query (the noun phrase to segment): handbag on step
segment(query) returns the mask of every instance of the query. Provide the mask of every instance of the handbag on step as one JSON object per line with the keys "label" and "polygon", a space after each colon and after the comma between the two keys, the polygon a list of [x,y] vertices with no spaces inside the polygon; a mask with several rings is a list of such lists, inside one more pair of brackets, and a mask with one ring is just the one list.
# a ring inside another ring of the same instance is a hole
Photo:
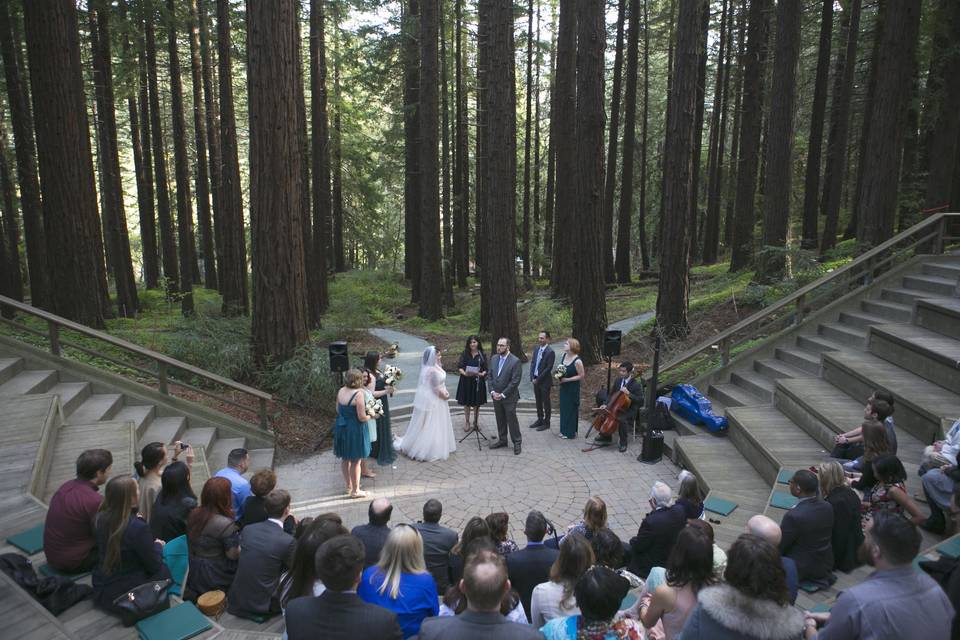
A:
{"label": "handbag on step", "polygon": [[144,619],[168,608],[169,609],[168,590],[172,584],[172,580],[168,578],[161,580],[148,582],[140,585],[117,597],[113,602],[114,606],[119,609],[123,625],[129,627]]}

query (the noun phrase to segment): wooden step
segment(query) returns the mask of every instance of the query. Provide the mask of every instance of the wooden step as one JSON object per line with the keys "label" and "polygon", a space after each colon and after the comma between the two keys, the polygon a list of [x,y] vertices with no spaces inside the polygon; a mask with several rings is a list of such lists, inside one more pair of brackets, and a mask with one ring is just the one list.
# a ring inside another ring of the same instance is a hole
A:
{"label": "wooden step", "polygon": [[843,345],[847,348],[855,348],[862,349],[866,347],[867,341],[867,335],[865,331],[837,322],[822,323],[818,327],[818,333],[826,338]]}
{"label": "wooden step", "polygon": [[250,469],[254,472],[261,469],[274,469],[274,456],[275,450],[272,448],[264,448],[262,449],[253,449],[249,451],[250,463]]}
{"label": "wooden step", "polygon": [[100,448],[109,450],[113,457],[112,475],[131,474],[133,470],[135,440],[135,432],[132,422],[101,421],[90,424],[78,424],[64,425],[59,429],[47,462],[49,469],[43,501],[48,502],[53,493],[65,482],[74,477],[76,472],[75,463],[80,453],[87,449]]}
{"label": "wooden step", "polygon": [[732,383],[722,383],[718,384],[710,384],[708,392],[708,397],[712,400],[715,398],[726,407],[735,407],[739,406],[765,404],[765,400]]}
{"label": "wooden step", "polygon": [[152,405],[125,405],[114,415],[114,419],[133,422],[138,434],[143,434],[146,427],[154,420],[156,413],[156,408]]}
{"label": "wooden step", "polygon": [[841,350],[848,347],[820,335],[799,335],[796,339],[796,344],[798,348],[813,354],[820,354],[827,351]]}
{"label": "wooden step", "polygon": [[960,298],[928,298],[916,302],[916,324],[951,338],[960,339]]}
{"label": "wooden step", "polygon": [[[179,439],[186,427],[186,418],[182,417],[159,417],[152,420],[140,437],[138,443],[138,450],[152,442],[161,442],[165,444],[170,444]],[[205,447],[208,443],[202,440],[196,443],[183,439],[196,447]]]}
{"label": "wooden step", "polygon": [[887,322],[910,322],[912,317],[913,309],[911,305],[904,304],[878,299],[861,300],[861,307],[864,311],[873,315],[885,318]]}
{"label": "wooden step", "polygon": [[957,295],[957,280],[938,276],[928,275],[909,275],[903,277],[903,284],[904,288],[917,290],[940,296],[953,296]]}
{"label": "wooden step", "polygon": [[960,394],[960,340],[954,339],[917,325],[898,324],[873,326],[870,335],[869,351],[950,391]]}
{"label": "wooden step", "polygon": [[839,319],[842,324],[862,330],[867,330],[871,325],[886,324],[890,321],[881,316],[872,314],[865,312],[849,312],[845,311],[840,313]]}
{"label": "wooden step", "polygon": [[24,362],[22,358],[0,358],[0,383],[1,385],[24,369]]}
{"label": "wooden step", "polygon": [[[803,370],[789,364],[779,359],[763,359],[754,361],[754,370],[758,373],[770,379],[802,377],[806,377],[811,374],[807,371]],[[819,360],[817,360],[817,369],[819,369]]]}
{"label": "wooden step", "polygon": [[777,359],[809,374],[819,375],[820,369],[820,359],[819,352],[814,353],[798,348],[778,348],[775,349],[775,355]]}
{"label": "wooden step", "polygon": [[3,618],[4,627],[11,638],[15,637],[21,640],[66,640],[73,637],[64,625],[48,611],[29,593],[23,589],[11,578],[0,571],[0,614]]}
{"label": "wooden step", "polygon": [[768,483],[773,485],[781,468],[798,469],[819,463],[828,457],[829,452],[818,442],[774,406],[761,407],[739,407],[728,410],[727,416],[730,421],[728,436]]}
{"label": "wooden step", "polygon": [[64,415],[68,415],[74,411],[91,396],[92,390],[92,384],[85,382],[62,382],[56,384],[43,393],[59,396],[61,405]]}
{"label": "wooden step", "polygon": [[195,447],[203,447],[207,450],[209,458],[209,451],[217,435],[217,428],[209,427],[191,427],[179,434],[179,439]]}
{"label": "wooden step", "polygon": [[119,394],[95,394],[88,397],[77,409],[67,416],[66,421],[72,424],[85,424],[110,419],[122,407],[123,396]]}
{"label": "wooden step", "polygon": [[928,275],[936,276],[956,281],[960,279],[960,264],[954,263],[929,262],[923,264],[922,269],[923,274]]}
{"label": "wooden step", "polygon": [[912,306],[916,300],[932,296],[929,292],[913,289],[892,287],[890,288],[883,288],[881,292],[881,298],[887,301]]}
{"label": "wooden step", "polygon": [[772,379],[754,371],[737,371],[732,373],[730,379],[732,383],[744,389],[750,393],[762,399],[766,402],[771,402],[774,388],[774,383]]}
{"label": "wooden step", "polygon": [[0,386],[0,396],[35,394],[43,393],[56,384],[58,380],[58,373],[53,370],[22,370]]}

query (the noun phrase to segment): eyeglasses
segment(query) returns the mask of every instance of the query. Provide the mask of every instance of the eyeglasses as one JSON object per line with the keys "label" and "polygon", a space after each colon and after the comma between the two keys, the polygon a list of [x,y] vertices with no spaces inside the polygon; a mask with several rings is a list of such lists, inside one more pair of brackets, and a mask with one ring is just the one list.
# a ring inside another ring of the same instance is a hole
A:
{"label": "eyeglasses", "polygon": [[508,346],[504,343],[498,343],[497,346],[500,347],[506,347]]}

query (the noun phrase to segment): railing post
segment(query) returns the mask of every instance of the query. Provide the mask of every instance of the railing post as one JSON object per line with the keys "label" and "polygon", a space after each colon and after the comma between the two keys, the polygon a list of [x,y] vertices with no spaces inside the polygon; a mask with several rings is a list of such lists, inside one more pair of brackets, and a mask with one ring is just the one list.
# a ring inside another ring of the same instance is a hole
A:
{"label": "railing post", "polygon": [[944,239],[946,228],[946,215],[941,214],[937,227],[937,234],[933,243],[933,254],[943,254]]}
{"label": "railing post", "polygon": [[720,343],[721,361],[721,365],[725,366],[729,364],[730,358],[730,342],[728,338],[724,338]]}
{"label": "railing post", "polygon": [[157,360],[158,374],[157,372],[158,380],[158,384],[160,393],[168,395],[167,381],[167,374],[166,365],[164,362]]}
{"label": "railing post", "polygon": [[61,354],[59,335],[59,326],[55,323],[51,321],[48,321],[48,336],[50,344],[50,351],[55,356],[60,356]]}
{"label": "railing post", "polygon": [[799,325],[803,320],[804,316],[805,294],[798,296],[795,302],[795,310],[794,325]]}
{"label": "railing post", "polygon": [[259,410],[260,424],[262,429],[266,430],[268,429],[267,410],[267,404],[266,399],[260,397],[259,404]]}

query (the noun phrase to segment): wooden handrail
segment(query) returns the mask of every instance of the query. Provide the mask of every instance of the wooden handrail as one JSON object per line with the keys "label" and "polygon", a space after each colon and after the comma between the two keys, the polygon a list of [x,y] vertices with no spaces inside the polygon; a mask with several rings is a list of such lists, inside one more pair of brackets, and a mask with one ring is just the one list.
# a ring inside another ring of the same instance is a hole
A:
{"label": "wooden handrail", "polygon": [[128,352],[133,353],[157,363],[157,375],[162,393],[169,394],[166,388],[169,377],[168,369],[174,368],[257,399],[261,426],[267,429],[266,402],[273,400],[272,395],[260,390],[237,382],[133,343],[4,296],[0,296],[0,307],[8,307],[38,318],[47,323],[51,352],[55,355],[60,355],[59,327],[65,328],[101,341]]}
{"label": "wooden handrail", "polygon": [[[722,345],[722,364],[726,365],[729,361],[730,343],[732,337],[791,304],[803,300],[811,292],[833,282],[846,273],[866,264],[875,257],[887,251],[926,228],[938,226],[930,235],[931,239],[940,235],[939,242],[935,243],[937,250],[942,251],[942,236],[946,219],[952,217],[960,220],[960,213],[952,213],[940,212],[925,219],[859,256],[854,260],[836,269],[817,280],[806,285],[771,305],[764,308],[707,340],[675,357],[660,368],[659,373],[672,369],[711,349],[716,345]],[[648,379],[652,376],[648,374],[644,376]]]}

